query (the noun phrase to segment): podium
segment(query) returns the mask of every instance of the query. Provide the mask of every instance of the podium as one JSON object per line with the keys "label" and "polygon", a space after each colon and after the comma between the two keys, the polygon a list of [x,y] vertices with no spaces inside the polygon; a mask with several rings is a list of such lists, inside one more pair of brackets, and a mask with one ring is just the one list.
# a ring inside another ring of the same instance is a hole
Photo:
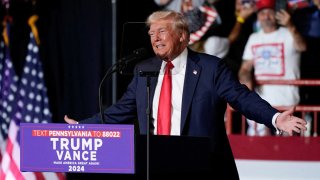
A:
{"label": "podium", "polygon": [[[211,146],[209,138],[201,137],[173,136],[156,136],[150,135],[149,156],[150,167],[149,165],[150,180],[161,179],[169,179],[175,177],[190,179],[193,177],[198,178],[212,176],[211,155]],[[147,156],[146,135],[136,135],[135,140],[135,174],[108,174],[86,173],[87,174],[79,173],[68,173],[67,175],[68,179],[78,179],[101,178],[117,179],[136,180],[142,180],[146,179],[147,169]]]}

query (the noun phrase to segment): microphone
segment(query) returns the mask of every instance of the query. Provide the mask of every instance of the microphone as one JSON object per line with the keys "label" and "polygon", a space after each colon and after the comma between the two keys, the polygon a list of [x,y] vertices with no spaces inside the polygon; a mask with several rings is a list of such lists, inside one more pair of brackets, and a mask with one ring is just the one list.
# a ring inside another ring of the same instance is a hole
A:
{"label": "microphone", "polygon": [[140,60],[144,58],[148,55],[147,50],[146,48],[139,48],[135,50],[131,53],[131,54],[122,58],[116,63],[111,66],[103,77],[99,85],[99,107],[101,119],[101,123],[104,124],[105,120],[103,114],[102,95],[101,93],[102,85],[105,79],[111,75],[113,73],[117,71],[122,71],[129,63],[134,62]]}
{"label": "microphone", "polygon": [[139,48],[135,50],[129,55],[124,57],[119,60],[119,63],[125,63],[126,66],[127,64],[141,59],[146,57],[148,53],[147,54],[147,49],[145,48]]}

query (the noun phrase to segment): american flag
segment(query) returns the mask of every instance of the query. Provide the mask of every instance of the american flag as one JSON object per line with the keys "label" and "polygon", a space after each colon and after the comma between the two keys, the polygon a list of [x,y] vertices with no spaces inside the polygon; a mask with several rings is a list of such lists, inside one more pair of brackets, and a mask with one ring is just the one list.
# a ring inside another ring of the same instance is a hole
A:
{"label": "american flag", "polygon": [[288,0],[288,6],[292,9],[298,9],[308,7],[310,4],[308,0]]}
{"label": "american flag", "polygon": [[[61,180],[65,179],[65,175],[63,173],[37,172],[20,172],[20,138],[19,136],[20,130],[19,126],[20,122],[35,123],[47,123],[51,122],[51,111],[50,113],[46,89],[43,77],[42,65],[39,59],[39,49],[32,33],[30,33],[30,41],[28,45],[28,52],[25,60],[26,60],[21,77],[18,85],[18,79],[14,73],[13,67],[10,59],[8,46],[5,48],[6,52],[4,56],[4,64],[2,67],[1,92],[0,99],[1,105],[0,109],[1,121],[1,134],[5,142],[6,140],[6,148],[2,153],[0,175],[0,180],[13,179],[35,179],[40,180],[45,179],[56,180],[54,179]],[[3,118],[8,111],[9,120]]]}
{"label": "american flag", "polygon": [[193,44],[201,39],[209,29],[214,22],[218,20],[220,18],[215,8],[209,6],[203,5],[199,7],[200,11],[204,13],[206,16],[206,20],[203,25],[200,29],[194,32],[190,33],[190,36],[189,45]]}
{"label": "american flag", "polygon": [[[18,78],[15,73],[13,67],[13,65],[10,59],[9,48],[3,44],[5,43],[1,41],[0,46],[0,73],[1,71],[0,78],[1,83],[0,90],[0,113],[1,131],[0,135],[1,151],[0,156],[1,162],[2,162],[6,158],[3,158],[6,151],[5,152],[7,142],[9,126],[11,119],[13,115],[13,110],[16,106],[14,101],[15,97],[15,94],[17,90]],[[1,167],[0,173],[0,179],[4,179],[2,177],[3,173],[2,172],[2,168],[3,164],[1,163]]]}

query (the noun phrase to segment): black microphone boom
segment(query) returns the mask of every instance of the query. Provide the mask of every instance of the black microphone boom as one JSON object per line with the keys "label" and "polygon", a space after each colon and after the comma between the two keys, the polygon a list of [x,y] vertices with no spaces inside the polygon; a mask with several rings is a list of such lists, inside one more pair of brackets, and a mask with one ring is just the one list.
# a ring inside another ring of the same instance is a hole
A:
{"label": "black microphone boom", "polygon": [[147,53],[147,52],[146,48],[140,48],[135,50],[132,52],[133,53],[129,55],[124,57],[119,60],[119,63],[123,63],[127,64],[134,61],[139,60],[140,60],[145,57],[146,57]]}
{"label": "black microphone boom", "polygon": [[98,93],[99,99],[99,107],[101,119],[101,123],[104,124],[105,120],[103,114],[102,96],[101,91],[104,80],[112,74],[117,71],[124,69],[129,63],[137,61],[142,59],[146,57],[148,53],[147,52],[146,48],[141,48],[134,50],[131,54],[122,58],[116,63],[111,66],[103,77],[99,85],[99,95]]}

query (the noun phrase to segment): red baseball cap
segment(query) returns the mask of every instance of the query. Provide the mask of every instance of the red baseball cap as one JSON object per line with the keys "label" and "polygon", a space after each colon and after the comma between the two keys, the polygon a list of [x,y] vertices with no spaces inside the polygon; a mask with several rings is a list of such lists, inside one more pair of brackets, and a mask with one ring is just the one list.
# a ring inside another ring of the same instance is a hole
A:
{"label": "red baseball cap", "polygon": [[275,0],[257,0],[256,5],[258,11],[259,11],[266,8],[274,9],[275,7]]}

